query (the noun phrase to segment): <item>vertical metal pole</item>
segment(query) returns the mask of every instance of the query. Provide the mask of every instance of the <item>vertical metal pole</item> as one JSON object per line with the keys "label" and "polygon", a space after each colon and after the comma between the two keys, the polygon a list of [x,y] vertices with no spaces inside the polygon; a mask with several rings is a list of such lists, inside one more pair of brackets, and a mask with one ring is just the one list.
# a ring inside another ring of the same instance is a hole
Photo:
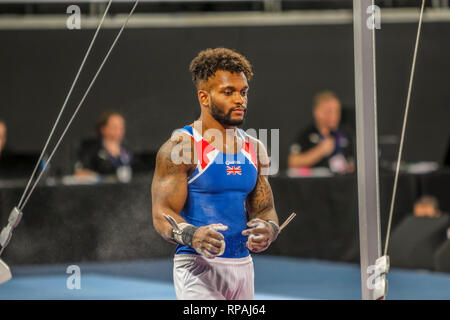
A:
{"label": "vertical metal pole", "polygon": [[366,285],[369,275],[367,271],[370,265],[375,265],[375,261],[381,254],[379,214],[378,173],[377,127],[375,72],[374,47],[374,30],[368,27],[367,22],[370,16],[367,12],[368,7],[372,5],[372,0],[353,0],[354,22],[354,47],[355,69],[355,98],[357,139],[357,165],[359,220],[362,296],[363,300],[374,300],[373,290]]}

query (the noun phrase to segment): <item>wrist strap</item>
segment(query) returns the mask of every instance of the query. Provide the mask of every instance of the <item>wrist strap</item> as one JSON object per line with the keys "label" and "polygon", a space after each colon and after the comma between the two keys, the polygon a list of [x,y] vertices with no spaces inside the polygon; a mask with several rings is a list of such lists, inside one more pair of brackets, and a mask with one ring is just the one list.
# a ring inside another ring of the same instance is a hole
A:
{"label": "wrist strap", "polygon": [[178,229],[173,228],[172,231],[172,239],[176,242],[182,245],[186,245],[190,247],[192,247],[192,242],[195,231],[199,228],[187,223],[179,223],[178,225]]}
{"label": "wrist strap", "polygon": [[270,220],[264,220],[267,222],[271,225],[274,231],[274,237],[272,241],[272,242],[276,240],[278,236],[279,232],[279,227],[274,221]]}
{"label": "wrist strap", "polygon": [[163,217],[172,225],[171,239],[178,243],[182,245],[186,245],[190,247],[192,247],[192,243],[194,234],[198,227],[196,227],[190,224],[186,223],[177,223],[174,218],[169,215],[167,215],[163,213]]}

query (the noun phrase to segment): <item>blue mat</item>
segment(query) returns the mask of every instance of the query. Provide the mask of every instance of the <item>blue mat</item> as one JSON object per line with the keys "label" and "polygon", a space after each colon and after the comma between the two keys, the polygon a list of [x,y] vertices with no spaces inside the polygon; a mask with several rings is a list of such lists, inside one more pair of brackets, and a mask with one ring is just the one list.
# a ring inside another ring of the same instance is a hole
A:
{"label": "blue mat", "polygon": [[[14,279],[0,286],[0,299],[102,299],[146,299],[176,299],[172,281],[172,259],[167,259],[108,263],[77,263],[81,270],[81,289],[67,290],[66,281],[70,275],[66,273],[66,269],[70,264],[63,265],[25,266],[11,267]],[[322,299],[361,299],[361,290],[360,270],[358,265],[282,257],[254,255],[255,273],[255,300]],[[388,299],[450,299],[450,275],[430,272],[393,269],[389,274],[389,290]]]}

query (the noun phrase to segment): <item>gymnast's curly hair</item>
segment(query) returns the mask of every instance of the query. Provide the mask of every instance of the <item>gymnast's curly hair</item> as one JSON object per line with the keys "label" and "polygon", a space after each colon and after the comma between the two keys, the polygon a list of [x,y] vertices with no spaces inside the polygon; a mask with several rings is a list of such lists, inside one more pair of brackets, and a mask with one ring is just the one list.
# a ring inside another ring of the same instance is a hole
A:
{"label": "gymnast's curly hair", "polygon": [[239,73],[243,72],[249,82],[253,75],[252,67],[248,60],[241,54],[233,50],[225,48],[217,48],[213,49],[209,48],[202,51],[191,61],[189,69],[192,75],[192,81],[197,87],[201,80],[205,81],[214,75],[217,70],[223,70],[235,73]]}

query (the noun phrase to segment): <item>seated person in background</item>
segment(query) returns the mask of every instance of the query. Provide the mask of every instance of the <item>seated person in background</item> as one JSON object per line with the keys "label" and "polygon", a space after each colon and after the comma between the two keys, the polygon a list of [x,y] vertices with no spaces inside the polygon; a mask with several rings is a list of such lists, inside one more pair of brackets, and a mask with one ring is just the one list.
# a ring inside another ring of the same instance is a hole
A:
{"label": "seated person in background", "polygon": [[437,200],[434,196],[424,195],[415,202],[413,212],[414,212],[414,216],[419,217],[440,217],[441,213],[439,209],[439,205]]}
{"label": "seated person in background", "polygon": [[79,177],[100,175],[112,175],[116,174],[120,181],[128,181],[131,177],[131,165],[133,157],[132,153],[122,144],[125,133],[125,120],[122,114],[116,111],[107,111],[102,113],[96,125],[96,131],[98,138],[94,140],[83,142],[79,151],[78,160],[75,166],[75,175]]}
{"label": "seated person in background", "polygon": [[414,203],[413,214],[406,216],[395,228],[392,233],[389,248],[390,253],[391,265],[395,267],[428,269],[435,270],[435,256],[437,249],[445,242],[447,235],[447,230],[450,224],[450,217],[440,211],[438,201],[435,197],[428,195],[423,195]]}
{"label": "seated person in background", "polygon": [[324,91],[319,93],[314,97],[313,106],[313,111],[314,123],[309,126],[302,131],[291,148],[288,163],[288,168],[301,168],[324,167],[328,168],[335,173],[351,173],[355,170],[354,161],[354,151],[352,134],[340,127],[341,111],[341,103],[335,94],[330,91]]}
{"label": "seated person in background", "polygon": [[33,169],[39,157],[38,155],[30,152],[20,153],[16,152],[7,145],[7,128],[6,123],[2,120],[0,120],[0,180],[7,179],[21,179],[28,178],[30,173]]}

